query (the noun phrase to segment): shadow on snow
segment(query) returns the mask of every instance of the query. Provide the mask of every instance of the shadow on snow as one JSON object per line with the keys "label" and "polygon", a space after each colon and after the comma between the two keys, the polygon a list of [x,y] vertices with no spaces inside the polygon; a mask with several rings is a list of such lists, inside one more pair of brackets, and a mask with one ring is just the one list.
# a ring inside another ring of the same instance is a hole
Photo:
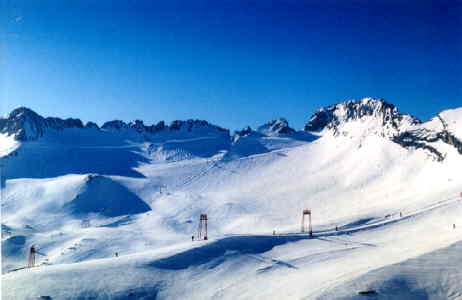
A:
{"label": "shadow on snow", "polygon": [[205,264],[224,255],[228,251],[234,251],[243,254],[257,254],[267,252],[276,246],[305,239],[309,239],[311,237],[304,235],[297,236],[233,236],[224,238],[199,247],[196,247],[169,257],[163,258],[152,262],[147,266],[161,269],[174,270],[179,270],[188,268],[194,266]]}

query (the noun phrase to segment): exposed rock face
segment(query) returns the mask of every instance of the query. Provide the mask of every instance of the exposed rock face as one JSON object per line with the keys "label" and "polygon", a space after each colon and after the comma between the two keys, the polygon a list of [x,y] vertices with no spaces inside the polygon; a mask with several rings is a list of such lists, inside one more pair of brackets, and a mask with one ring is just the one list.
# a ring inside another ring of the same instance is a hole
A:
{"label": "exposed rock face", "polygon": [[[50,117],[44,118],[28,108],[22,107],[14,110],[5,118],[0,118],[0,133],[5,133],[9,135],[13,135],[16,140],[23,141],[28,141],[35,140],[42,137],[49,130],[62,130],[68,128],[91,128],[100,129],[96,123],[89,122],[84,126],[80,119],[62,119],[54,117]],[[115,120],[104,123],[101,129],[107,131],[133,130],[140,134],[146,133],[150,134],[154,134],[161,131],[179,131],[190,132],[199,131],[205,134],[212,133],[229,136],[229,130],[220,127],[209,123],[203,120],[188,120],[184,121],[180,120],[173,121],[170,126],[166,126],[164,121],[160,121],[155,125],[145,126],[142,120],[136,120],[127,124],[121,120]]]}
{"label": "exposed rock face", "polygon": [[21,107],[14,110],[4,119],[0,119],[0,133],[5,133],[9,135],[13,135],[15,139],[20,141],[35,140],[43,136],[47,129],[61,130],[68,128],[84,128],[82,120],[69,118],[64,120],[59,118],[49,117],[46,119],[29,109],[24,107]]}
{"label": "exposed rock face", "polygon": [[441,137],[442,141],[455,147],[462,156],[462,140],[459,139],[454,136],[447,131],[446,131],[444,132],[443,132]]}
{"label": "exposed rock face", "polygon": [[105,122],[101,128],[107,130],[117,130],[124,129],[130,127],[126,123],[120,120],[115,120],[111,121]]}
{"label": "exposed rock face", "polygon": [[409,115],[401,114],[394,105],[388,103],[382,99],[365,98],[361,100],[348,101],[320,109],[311,117],[305,127],[305,131],[313,131],[318,132],[327,129],[337,131],[339,126],[348,122],[361,120],[365,120],[369,118],[373,118],[378,121],[378,125],[387,130],[383,133],[387,136],[393,136],[399,134],[400,131],[409,126],[421,123],[420,121]]}
{"label": "exposed rock face", "polygon": [[166,126],[164,121],[159,121],[155,126],[154,124],[150,126],[145,126],[144,129],[147,132],[152,134],[153,133],[154,133],[168,129],[167,128],[167,126]]}
{"label": "exposed rock face", "polygon": [[239,131],[235,131],[235,135],[240,136],[247,136],[251,134],[252,130],[250,126],[246,126],[246,127]]}
{"label": "exposed rock face", "polygon": [[60,130],[67,128],[82,128],[84,127],[82,122],[80,119],[76,119],[70,118],[64,120],[59,118],[51,117],[49,117],[45,119],[47,124],[49,128]]}
{"label": "exposed rock face", "polygon": [[258,131],[266,135],[267,135],[290,134],[295,132],[295,130],[290,127],[287,120],[283,118],[278,118],[278,119],[270,121],[263,125],[259,127],[258,127],[257,131]]}
{"label": "exposed rock face", "polygon": [[431,130],[424,128],[418,128],[406,131],[392,138],[392,140],[397,143],[404,147],[409,148],[422,149],[426,150],[436,157],[437,161],[444,161],[445,155],[432,143],[442,142],[452,146],[462,155],[462,141],[448,131],[446,123],[442,117],[438,115],[437,118],[441,123],[443,129],[438,131],[436,130]]}
{"label": "exposed rock face", "polygon": [[129,123],[129,127],[135,129],[138,133],[142,133],[142,132],[146,131],[146,127],[143,122],[144,121],[138,120],[133,121],[135,122],[131,122]]}
{"label": "exposed rock face", "polygon": [[226,133],[229,135],[229,130],[220,127],[215,125],[213,125],[204,120],[194,120],[190,119],[185,121],[181,120],[177,120],[173,121],[172,122],[168,128],[169,130],[176,131],[180,131],[180,130],[189,132],[200,129],[209,129],[213,131],[221,132]]}
{"label": "exposed rock face", "polygon": [[241,130],[236,130],[232,138],[232,142],[234,143],[236,142],[242,137],[250,136],[253,133],[255,133],[250,126],[246,126]]}
{"label": "exposed rock face", "polygon": [[426,128],[425,124],[409,115],[401,114],[394,105],[388,103],[382,99],[365,98],[361,100],[349,101],[330,106],[326,108],[322,108],[313,115],[305,127],[305,131],[318,132],[327,130],[332,131],[334,135],[338,135],[342,131],[343,135],[353,128],[346,126],[350,123],[358,121],[362,125],[359,125],[361,134],[376,134],[389,139],[394,142],[407,149],[422,149],[432,156],[438,161],[444,160],[445,154],[441,151],[437,145],[439,141],[450,145],[456,148],[459,153],[462,154],[462,142],[448,130],[443,118],[438,115],[437,119],[432,120],[432,122],[441,122],[440,126]]}
{"label": "exposed rock face", "polygon": [[87,122],[85,126],[85,128],[90,128],[99,129],[99,127],[96,123],[92,122]]}
{"label": "exposed rock face", "polygon": [[134,129],[136,132],[141,133],[146,132],[150,133],[154,133],[165,130],[174,131],[182,131],[191,132],[197,130],[203,129],[220,132],[226,133],[230,134],[228,130],[215,125],[213,125],[203,120],[176,120],[171,122],[170,126],[166,126],[164,121],[160,121],[155,125],[145,126],[142,120],[136,120],[128,124],[120,120],[113,120],[115,121],[106,122],[102,127],[102,129],[109,130]]}
{"label": "exposed rock face", "polygon": [[9,135],[14,135],[15,139],[20,141],[33,140],[43,136],[46,125],[45,119],[37,114],[33,111],[29,109],[24,107],[20,107],[12,111],[4,121],[0,130],[1,133],[6,133]]}
{"label": "exposed rock face", "polygon": [[[441,136],[441,140],[446,143],[455,147],[462,156],[462,140],[457,137],[450,132],[448,128],[448,126],[445,120],[439,115],[437,117],[441,122],[444,129],[443,130],[440,135]],[[462,125],[462,124],[458,124],[461,125]]]}
{"label": "exposed rock face", "polygon": [[441,138],[439,134],[434,132],[422,130],[415,130],[413,131],[407,131],[400,134],[392,138],[392,141],[400,145],[405,148],[410,148],[427,150],[431,154],[435,156],[438,161],[444,160],[444,155],[434,147],[429,144],[436,142]]}
{"label": "exposed rock face", "polygon": [[233,142],[237,142],[241,137],[253,136],[257,137],[268,136],[273,136],[284,135],[289,134],[297,132],[289,126],[287,120],[283,118],[277,118],[279,119],[272,120],[257,128],[256,132],[249,126],[244,127],[242,130],[235,130],[233,137]]}
{"label": "exposed rock face", "polygon": [[[331,132],[334,136],[341,135],[359,135],[363,137],[375,134],[388,139],[407,149],[422,149],[439,161],[444,160],[447,151],[440,146],[444,143],[453,147],[462,155],[462,141],[459,131],[462,110],[446,110],[429,122],[423,123],[409,115],[400,113],[395,106],[382,99],[365,98],[361,100],[348,101],[320,109],[311,117],[305,127],[305,131],[312,132]],[[81,129],[86,128],[100,129],[96,123],[89,122],[84,126],[81,120],[72,118],[64,119],[53,117],[44,118],[28,108],[21,107],[14,110],[5,118],[0,118],[0,133],[9,135],[20,141],[29,141],[41,138],[49,131],[59,131],[69,128]],[[154,125],[147,126],[140,120],[136,120],[127,124],[120,120],[108,121],[100,128],[104,131],[116,132],[121,130],[137,134],[149,140],[151,135],[155,135],[164,132],[170,134],[181,133],[182,136],[192,132],[198,135],[211,135],[229,138],[229,130],[225,129],[202,120],[191,120],[174,120],[168,127],[163,120]],[[255,131],[248,127],[235,132],[231,142],[235,143],[242,137],[251,136],[257,138],[267,136],[289,135],[296,132],[289,125],[286,119],[280,118],[271,121],[261,126]]]}

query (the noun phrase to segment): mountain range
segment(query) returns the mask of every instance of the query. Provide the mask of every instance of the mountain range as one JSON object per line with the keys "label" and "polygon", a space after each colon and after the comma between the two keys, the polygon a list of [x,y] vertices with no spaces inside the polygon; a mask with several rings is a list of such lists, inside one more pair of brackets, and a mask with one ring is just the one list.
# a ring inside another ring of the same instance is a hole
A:
{"label": "mountain range", "polygon": [[[120,120],[106,122],[101,127],[92,122],[41,116],[29,108],[20,107],[0,119],[0,156],[3,167],[2,194],[2,299],[34,299],[40,296],[58,299],[361,299],[371,296],[380,299],[456,299],[462,296],[461,234],[462,193],[462,108],[444,110],[425,123],[401,111],[383,99],[366,98],[347,101],[321,108],[309,117],[302,131],[291,128],[285,118],[275,119],[254,129],[247,127],[234,132],[203,120],[182,120],[146,125],[140,120],[127,123]],[[314,235],[301,232],[302,211],[310,209]],[[208,216],[208,240],[197,240],[200,214]],[[31,244],[40,251],[35,268],[24,268]]]}

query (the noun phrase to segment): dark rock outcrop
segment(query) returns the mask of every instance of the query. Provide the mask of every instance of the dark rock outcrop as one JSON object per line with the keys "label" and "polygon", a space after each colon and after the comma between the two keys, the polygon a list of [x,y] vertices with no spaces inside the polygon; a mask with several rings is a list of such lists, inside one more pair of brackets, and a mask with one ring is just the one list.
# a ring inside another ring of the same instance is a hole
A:
{"label": "dark rock outcrop", "polygon": [[245,136],[247,136],[251,134],[253,130],[252,130],[250,126],[247,126],[241,130],[239,130],[235,131],[235,135],[240,137]]}
{"label": "dark rock outcrop", "polygon": [[22,141],[35,140],[43,136],[48,129],[58,130],[62,130],[66,128],[83,128],[82,120],[69,118],[64,120],[59,118],[50,117],[44,118],[33,111],[25,107],[21,107],[12,111],[7,118],[0,119],[0,133],[5,133],[9,135],[13,135],[16,140]]}
{"label": "dark rock outcrop", "polygon": [[115,120],[111,121],[105,122],[101,128],[107,130],[117,130],[124,129],[129,127],[128,124],[127,124],[121,120]]}
{"label": "dark rock outcrop", "polygon": [[190,132],[199,129],[203,129],[207,128],[212,130],[213,131],[221,132],[226,133],[229,135],[229,130],[220,127],[215,125],[213,125],[204,120],[196,120],[190,119],[185,121],[181,120],[178,120],[172,121],[168,129],[174,131],[184,130]]}
{"label": "dark rock outcrop", "polygon": [[[48,130],[63,130],[69,128],[91,128],[100,129],[97,124],[93,122],[89,122],[84,126],[83,122],[79,119],[67,118],[69,119],[63,119],[55,117],[49,117],[45,118],[39,115],[30,109],[25,107],[21,107],[14,110],[5,118],[0,118],[0,133],[5,133],[20,141],[27,141],[36,140],[44,136]],[[204,134],[215,133],[227,135],[229,138],[229,130],[223,128],[209,123],[203,120],[193,120],[191,119],[186,121],[180,120],[173,121],[170,126],[166,126],[163,120],[154,125],[147,126],[140,120],[136,120],[127,124],[121,120],[115,120],[104,123],[100,128],[107,131],[133,130],[140,134],[148,133],[153,134],[163,131],[181,131],[190,132],[199,131]]]}
{"label": "dark rock outcrop", "polygon": [[85,126],[85,128],[92,128],[100,130],[98,129],[100,129],[98,125],[96,123],[92,122],[87,122]]}
{"label": "dark rock outcrop", "polygon": [[305,127],[305,131],[318,132],[327,128],[335,131],[342,123],[359,120],[365,117],[373,117],[378,119],[383,127],[388,127],[391,131],[395,131],[391,135],[399,133],[399,128],[405,125],[413,125],[421,123],[419,120],[409,115],[401,114],[393,104],[389,104],[383,99],[364,98],[366,99],[349,101],[329,106],[329,107],[319,109],[316,113],[312,115]]}

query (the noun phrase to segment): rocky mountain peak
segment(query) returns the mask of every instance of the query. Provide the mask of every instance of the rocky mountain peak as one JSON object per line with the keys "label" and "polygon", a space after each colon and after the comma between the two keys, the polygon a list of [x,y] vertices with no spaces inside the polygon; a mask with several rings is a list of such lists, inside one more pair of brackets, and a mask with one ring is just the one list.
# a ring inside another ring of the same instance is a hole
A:
{"label": "rocky mountain peak", "polygon": [[15,139],[21,141],[35,140],[43,136],[48,129],[61,130],[68,128],[85,128],[81,120],[72,118],[64,119],[53,117],[44,118],[29,108],[24,107],[20,107],[15,109],[5,118],[0,118],[0,133],[5,133],[14,136]]}
{"label": "rocky mountain peak", "polygon": [[241,130],[239,130],[235,131],[235,135],[242,136],[246,136],[250,135],[253,130],[252,129],[250,126],[247,126],[245,127]]}
{"label": "rocky mountain peak", "polygon": [[284,118],[277,118],[279,119],[272,120],[259,127],[258,127],[257,131],[258,131],[263,134],[267,135],[288,134],[296,132],[293,128],[289,127],[289,125],[288,121]]}
{"label": "rocky mountain peak", "polygon": [[143,122],[142,120],[135,120],[135,121],[128,123],[129,127],[135,129],[138,133],[142,133],[142,132],[146,131],[146,127]]}
{"label": "rocky mountain peak", "polygon": [[113,120],[104,123],[101,128],[107,130],[118,130],[126,128],[129,128],[128,124],[121,120]]}
{"label": "rocky mountain peak", "polygon": [[25,107],[20,107],[13,110],[7,117],[8,118],[1,119],[0,126],[0,133],[5,133],[9,135],[12,135],[16,138],[14,139],[23,141],[36,139],[42,136],[46,127],[46,123],[45,119],[30,109]]}
{"label": "rocky mountain peak", "polygon": [[204,120],[190,119],[188,120],[176,120],[171,122],[170,126],[168,126],[168,129],[172,131],[187,131],[187,132],[207,130],[219,132],[226,133],[229,135],[229,130],[227,129],[222,128],[218,126],[211,124]]}
{"label": "rocky mountain peak", "polygon": [[29,118],[40,117],[36,112],[26,107],[19,107],[10,112],[9,116],[8,114],[8,119],[22,119]]}
{"label": "rocky mountain peak", "polygon": [[305,127],[305,131],[318,132],[328,129],[337,131],[340,126],[346,123],[359,120],[364,121],[368,119],[376,119],[376,125],[388,129],[386,135],[393,135],[399,133],[400,128],[421,123],[420,121],[409,115],[401,114],[393,104],[388,103],[383,99],[365,98],[358,100],[352,100],[329,106],[320,109],[312,115]]}
{"label": "rocky mountain peak", "polygon": [[90,121],[86,123],[85,128],[90,128],[99,129],[99,126],[95,123]]}

